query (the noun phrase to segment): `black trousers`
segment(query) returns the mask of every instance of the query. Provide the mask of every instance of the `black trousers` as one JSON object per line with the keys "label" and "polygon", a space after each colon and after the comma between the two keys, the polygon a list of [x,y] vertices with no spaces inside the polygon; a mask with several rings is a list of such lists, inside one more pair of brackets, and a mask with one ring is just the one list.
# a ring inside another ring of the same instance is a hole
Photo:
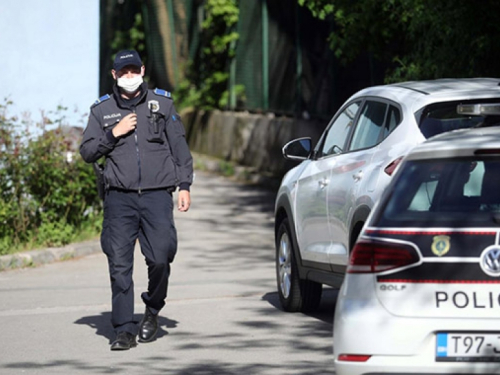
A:
{"label": "black trousers", "polygon": [[132,191],[124,191],[111,189],[106,194],[104,205],[104,217],[101,238],[102,251],[107,255],[112,293],[112,316],[111,321],[116,333],[126,331],[133,334],[137,334],[137,327],[133,317],[134,313],[134,285],[133,281],[134,247],[138,238],[141,250],[145,258],[148,269],[148,290],[141,295],[142,299],[147,307],[154,313],[158,313],[165,304],[170,272],[170,264],[174,259],[177,249],[177,236],[173,218],[173,204],[172,193],[166,190],[158,190],[144,191],[140,194]]}

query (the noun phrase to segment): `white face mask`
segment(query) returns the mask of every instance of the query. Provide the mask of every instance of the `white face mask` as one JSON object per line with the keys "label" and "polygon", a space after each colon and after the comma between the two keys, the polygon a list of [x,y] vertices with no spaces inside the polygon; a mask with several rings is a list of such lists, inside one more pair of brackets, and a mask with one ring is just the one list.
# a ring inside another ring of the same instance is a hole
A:
{"label": "white face mask", "polygon": [[122,77],[117,79],[117,85],[121,88],[126,92],[130,94],[135,93],[139,87],[143,82],[143,79],[141,75],[134,76],[136,77],[130,78]]}

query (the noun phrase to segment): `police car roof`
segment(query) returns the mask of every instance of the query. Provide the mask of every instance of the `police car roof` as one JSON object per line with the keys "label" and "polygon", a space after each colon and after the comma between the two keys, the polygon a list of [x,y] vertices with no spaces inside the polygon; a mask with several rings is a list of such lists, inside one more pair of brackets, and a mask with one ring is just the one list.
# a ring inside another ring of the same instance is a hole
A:
{"label": "police car roof", "polygon": [[479,154],[497,155],[500,156],[500,126],[492,126],[494,127],[482,128],[464,129],[443,133],[431,138],[417,146],[407,155],[406,159],[409,160],[462,157],[473,156]]}

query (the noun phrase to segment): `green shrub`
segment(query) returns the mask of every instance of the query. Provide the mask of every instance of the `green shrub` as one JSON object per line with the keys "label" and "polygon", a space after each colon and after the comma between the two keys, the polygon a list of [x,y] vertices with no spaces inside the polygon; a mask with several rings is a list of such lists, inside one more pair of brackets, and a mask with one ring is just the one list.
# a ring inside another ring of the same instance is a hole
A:
{"label": "green shrub", "polygon": [[38,229],[37,236],[37,243],[44,246],[62,246],[67,244],[71,242],[74,237],[75,232],[75,228],[67,223],[63,221],[44,221]]}
{"label": "green shrub", "polygon": [[233,176],[235,173],[234,165],[230,162],[226,161],[220,161],[219,165],[222,175],[229,177],[229,176]]}
{"label": "green shrub", "polygon": [[37,246],[60,246],[66,244],[79,237],[82,231],[88,232],[89,227],[95,228],[96,217],[102,217],[102,204],[97,196],[95,176],[91,165],[86,164],[79,155],[75,143],[68,135],[69,127],[62,124],[64,108],[59,108],[54,114],[56,121],[44,116],[40,122],[33,121],[30,116],[25,116],[21,119],[8,115],[8,109],[12,103],[6,100],[0,107],[0,254],[4,254],[28,247]]}

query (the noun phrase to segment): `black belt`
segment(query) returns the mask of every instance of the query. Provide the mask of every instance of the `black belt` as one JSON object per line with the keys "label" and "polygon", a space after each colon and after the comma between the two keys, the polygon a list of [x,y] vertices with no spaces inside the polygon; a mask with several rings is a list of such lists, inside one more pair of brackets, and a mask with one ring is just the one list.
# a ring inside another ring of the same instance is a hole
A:
{"label": "black belt", "polygon": [[143,189],[139,190],[133,189],[128,189],[112,186],[108,187],[109,192],[111,190],[129,193],[137,193],[141,194],[142,192],[157,191],[165,190],[170,193],[174,192],[177,188],[174,186],[165,187],[157,188]]}

